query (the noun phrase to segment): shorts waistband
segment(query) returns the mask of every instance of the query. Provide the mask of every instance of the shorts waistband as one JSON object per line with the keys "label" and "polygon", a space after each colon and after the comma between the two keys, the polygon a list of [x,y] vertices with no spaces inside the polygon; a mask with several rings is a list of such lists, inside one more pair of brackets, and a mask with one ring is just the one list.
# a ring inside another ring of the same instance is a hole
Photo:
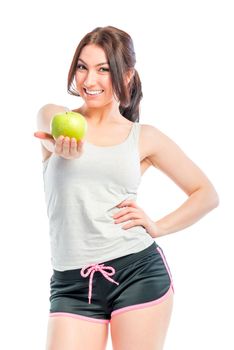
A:
{"label": "shorts waistband", "polygon": [[[108,261],[97,263],[98,264],[103,264],[106,266],[111,266],[117,271],[131,264],[148,255],[152,252],[156,250],[157,245],[155,241],[154,240],[153,244],[141,251],[136,253],[134,253],[114,259]],[[81,272],[82,268],[70,270],[61,271],[53,270],[54,277],[61,280],[82,280]]]}

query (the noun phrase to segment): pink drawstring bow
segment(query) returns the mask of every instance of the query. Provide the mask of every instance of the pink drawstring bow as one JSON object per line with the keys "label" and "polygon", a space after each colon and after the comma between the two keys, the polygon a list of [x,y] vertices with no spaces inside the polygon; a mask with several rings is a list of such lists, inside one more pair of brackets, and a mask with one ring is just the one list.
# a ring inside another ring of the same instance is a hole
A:
{"label": "pink drawstring bow", "polygon": [[[119,283],[115,281],[111,278],[108,276],[111,276],[115,274],[115,270],[113,267],[109,266],[104,266],[104,264],[89,264],[91,265],[84,266],[82,269],[80,273],[82,277],[87,277],[90,273],[89,288],[89,293],[88,297],[89,301],[89,305],[91,302],[92,290],[92,286],[93,276],[96,271],[100,271],[106,279],[107,279],[113,283],[119,285]],[[107,270],[108,270],[109,268],[110,272],[104,271]],[[85,273],[85,269],[89,269],[86,271]]]}

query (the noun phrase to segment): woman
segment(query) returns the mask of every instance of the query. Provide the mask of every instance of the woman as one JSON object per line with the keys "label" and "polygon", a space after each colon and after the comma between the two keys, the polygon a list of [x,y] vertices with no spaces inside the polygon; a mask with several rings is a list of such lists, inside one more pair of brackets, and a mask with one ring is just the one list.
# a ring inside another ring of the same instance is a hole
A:
{"label": "woman", "polygon": [[[183,152],[172,140],[153,126],[139,123],[139,106],[142,95],[140,78],[135,68],[135,55],[132,39],[127,33],[112,26],[96,28],[82,39],[75,52],[68,75],[68,92],[83,99],[83,105],[73,111],[81,113],[86,119],[88,126],[87,132],[81,143],[62,135],[55,141],[50,133],[50,121],[56,113],[70,111],[68,107],[50,104],[43,106],[38,113],[38,131],[34,135],[41,139],[44,172],[44,185],[50,228],[53,274],[51,278],[50,313],[47,340],[47,350],[77,350],[81,349],[102,350],[106,349],[109,321],[111,328],[111,339],[114,350],[158,350],[163,348],[172,310],[174,290],[171,273],[162,250],[154,239],[181,230],[191,225],[218,205],[218,196],[212,184],[206,176]],[[188,195],[188,199],[176,210],[156,222],[150,218],[136,202],[137,191],[142,175],[152,165],[162,170]]]}

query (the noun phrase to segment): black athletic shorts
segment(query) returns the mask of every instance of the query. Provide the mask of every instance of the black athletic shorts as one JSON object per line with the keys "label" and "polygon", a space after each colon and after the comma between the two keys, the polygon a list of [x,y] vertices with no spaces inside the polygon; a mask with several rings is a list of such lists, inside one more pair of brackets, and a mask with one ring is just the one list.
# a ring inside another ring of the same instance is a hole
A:
{"label": "black athletic shorts", "polygon": [[159,303],[166,299],[169,294],[170,290],[174,291],[171,273],[162,249],[155,242],[147,248],[139,252],[131,254],[102,263],[88,265],[80,269],[61,271],[53,270],[53,274],[50,280],[50,317],[61,316],[73,317],[93,322],[104,323],[108,323],[112,317],[121,313],[154,305]]}

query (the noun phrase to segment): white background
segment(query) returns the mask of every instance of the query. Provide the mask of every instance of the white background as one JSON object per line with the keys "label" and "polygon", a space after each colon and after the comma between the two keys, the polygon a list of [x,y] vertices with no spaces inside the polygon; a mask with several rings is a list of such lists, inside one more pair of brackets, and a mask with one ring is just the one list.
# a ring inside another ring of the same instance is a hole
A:
{"label": "white background", "polygon": [[[67,94],[66,86],[68,70],[76,47],[85,34],[98,26],[112,25],[127,31],[133,38],[137,60],[136,66],[141,78],[144,97],[142,101],[140,122],[156,126],[174,140],[197,165],[203,170],[213,183],[220,197],[220,205],[194,225],[176,233],[158,239],[158,243],[163,249],[171,269],[175,286],[174,308],[164,350],[233,349],[233,237],[233,130],[232,126],[234,82],[233,21],[234,15],[230,1],[146,1],[141,3],[122,1],[14,1],[10,0],[1,5],[1,63],[0,67],[1,87],[1,252],[1,330],[0,349],[41,350],[45,348],[46,331],[49,306],[49,281],[51,274],[48,225],[43,188],[40,141],[32,136],[36,128],[36,113],[43,104],[54,103],[76,108],[82,103],[79,98]],[[145,174],[139,189],[138,203],[152,219],[157,220],[182,204],[187,197],[171,180],[155,168],[151,168]],[[111,349],[110,338],[107,349]]]}

